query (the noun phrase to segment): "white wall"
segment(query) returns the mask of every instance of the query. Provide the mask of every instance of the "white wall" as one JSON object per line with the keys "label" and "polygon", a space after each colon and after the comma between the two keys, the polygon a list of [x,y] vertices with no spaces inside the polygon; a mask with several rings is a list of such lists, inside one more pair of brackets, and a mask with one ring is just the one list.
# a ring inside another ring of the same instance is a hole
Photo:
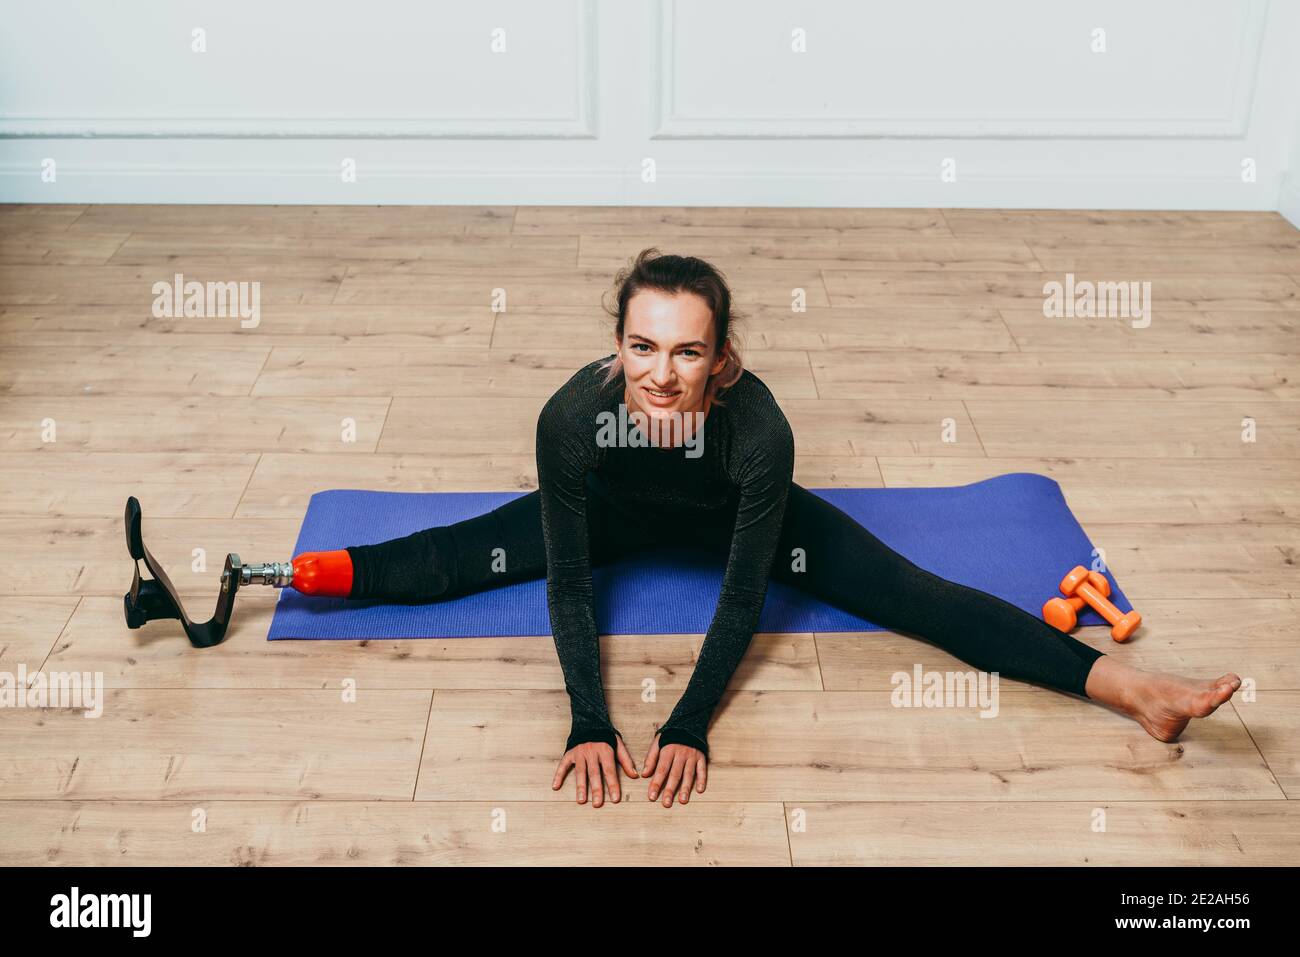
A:
{"label": "white wall", "polygon": [[[1300,3],[1295,0],[983,0],[819,0],[539,0],[428,2],[313,0],[122,0],[0,0],[0,200],[31,202],[217,202],[917,206],[1278,209],[1288,162],[1293,203],[1300,158]],[[193,29],[206,31],[206,53],[191,50]],[[339,175],[346,158],[356,161],[355,183]],[[1105,30],[1106,52],[1092,52],[1096,28]],[[806,33],[806,53],[792,50],[794,30]],[[495,28],[504,30],[505,52],[491,51]],[[1255,181],[1242,180],[1246,160],[1254,161]],[[942,179],[946,159],[954,163],[955,182]],[[642,181],[647,159],[655,165],[655,181]]]}

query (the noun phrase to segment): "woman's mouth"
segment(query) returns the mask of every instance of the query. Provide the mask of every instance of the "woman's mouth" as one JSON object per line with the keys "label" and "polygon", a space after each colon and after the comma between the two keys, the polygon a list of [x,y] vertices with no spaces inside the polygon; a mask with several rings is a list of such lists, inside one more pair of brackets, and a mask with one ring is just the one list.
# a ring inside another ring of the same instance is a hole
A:
{"label": "woman's mouth", "polygon": [[647,396],[651,404],[662,407],[673,404],[680,394],[680,391],[673,391],[659,390],[648,387],[643,387],[643,391]]}

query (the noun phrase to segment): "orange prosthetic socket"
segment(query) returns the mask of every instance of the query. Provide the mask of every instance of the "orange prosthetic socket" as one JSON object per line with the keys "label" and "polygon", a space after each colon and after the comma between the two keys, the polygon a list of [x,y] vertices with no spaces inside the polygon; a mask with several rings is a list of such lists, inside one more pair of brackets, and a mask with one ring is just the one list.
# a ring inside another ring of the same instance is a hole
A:
{"label": "orange prosthetic socket", "polygon": [[332,551],[300,553],[292,559],[293,573],[291,586],[303,594],[326,597],[349,597],[353,581],[353,568],[351,558],[346,548]]}

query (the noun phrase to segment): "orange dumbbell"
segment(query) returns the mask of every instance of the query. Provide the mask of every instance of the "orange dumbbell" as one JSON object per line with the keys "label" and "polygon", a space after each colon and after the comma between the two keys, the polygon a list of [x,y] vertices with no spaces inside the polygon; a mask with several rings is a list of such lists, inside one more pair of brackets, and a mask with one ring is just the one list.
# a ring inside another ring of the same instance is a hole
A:
{"label": "orange dumbbell", "polygon": [[[1077,615],[1084,607],[1086,603],[1082,597],[1075,595],[1068,598],[1055,597],[1048,600],[1043,606],[1042,617],[1049,624],[1064,632],[1071,632],[1077,626]],[[1110,591],[1109,581],[1100,572],[1088,572],[1088,582],[1105,597],[1109,597]]]}
{"label": "orange dumbbell", "polygon": [[1111,637],[1117,641],[1125,641],[1141,623],[1141,615],[1135,610],[1125,613],[1120,612],[1091,582],[1089,571],[1080,565],[1071,570],[1062,581],[1060,589],[1066,597],[1080,597],[1111,624]]}

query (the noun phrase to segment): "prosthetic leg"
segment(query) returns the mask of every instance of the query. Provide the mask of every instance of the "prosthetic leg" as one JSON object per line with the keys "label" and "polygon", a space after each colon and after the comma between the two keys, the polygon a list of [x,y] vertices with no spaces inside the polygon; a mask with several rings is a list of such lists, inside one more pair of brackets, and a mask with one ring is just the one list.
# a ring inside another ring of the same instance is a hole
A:
{"label": "prosthetic leg", "polygon": [[[305,594],[349,598],[352,582],[351,558],[347,550],[302,553],[289,562],[244,564],[235,552],[227,555],[221,578],[221,587],[213,617],[207,622],[196,623],[189,618],[170,579],[144,545],[141,532],[142,512],[138,500],[133,495],[126,501],[125,527],[128,550],[136,565],[131,589],[124,596],[125,617],[128,628],[137,629],[150,620],[179,619],[192,645],[197,648],[213,647],[224,640],[238,589],[243,585],[260,584],[279,588],[292,587]],[[153,578],[142,578],[139,565],[142,559]]]}

